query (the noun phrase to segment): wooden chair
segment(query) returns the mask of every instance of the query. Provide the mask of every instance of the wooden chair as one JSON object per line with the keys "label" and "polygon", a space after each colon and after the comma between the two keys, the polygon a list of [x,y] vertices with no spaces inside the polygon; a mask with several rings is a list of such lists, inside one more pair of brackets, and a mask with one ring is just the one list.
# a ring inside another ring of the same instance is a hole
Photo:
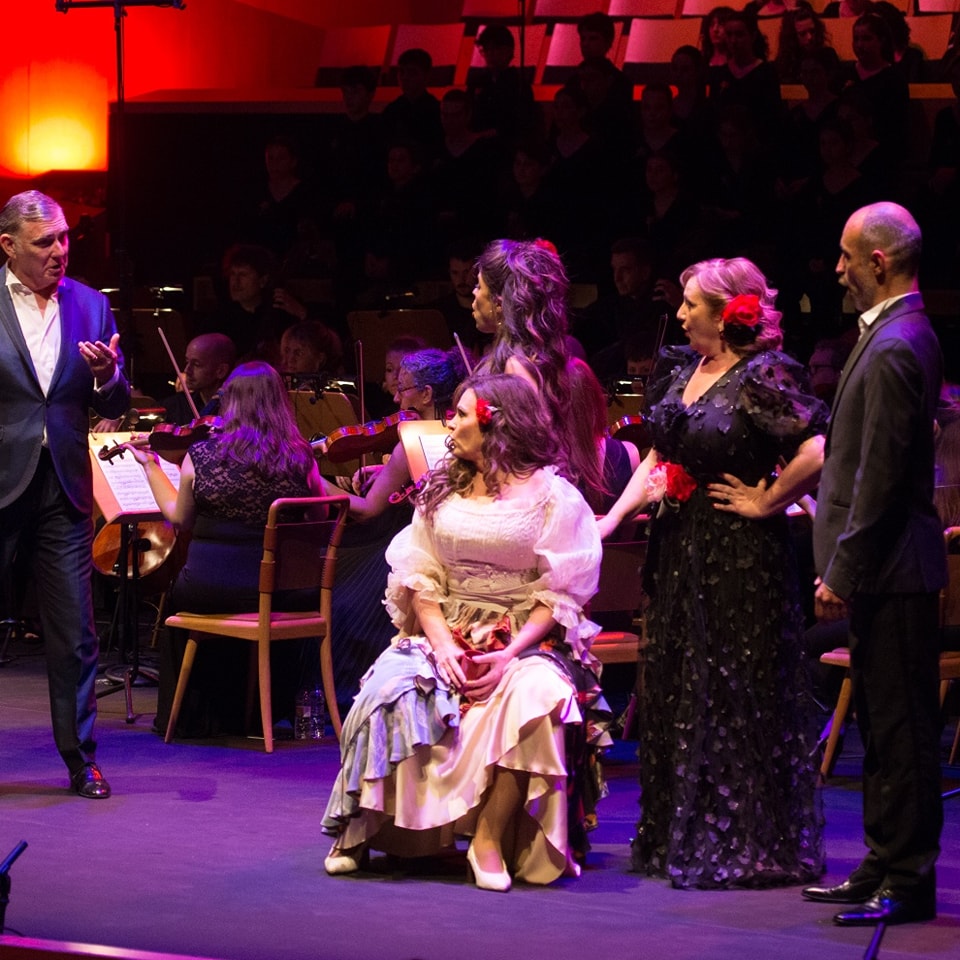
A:
{"label": "wooden chair", "polygon": [[[845,673],[837,703],[829,724],[828,733],[820,770],[822,779],[826,780],[832,770],[840,734],[850,710],[852,695],[849,648],[841,647],[823,654],[820,658],[820,663],[843,668]],[[960,539],[960,526],[946,529],[944,536],[948,566],[948,582],[940,597],[940,619],[941,629],[960,626],[960,555],[949,553],[953,541]],[[940,703],[942,707],[952,681],[960,678],[960,651],[946,651],[940,654]],[[958,725],[948,762],[952,764],[960,747],[960,723]]]}
{"label": "wooden chair", "polygon": [[[188,630],[188,639],[165,735],[165,742],[171,742],[193,665],[199,639],[208,635],[236,638],[253,644],[247,699],[247,723],[252,719],[253,697],[259,684],[262,726],[266,753],[273,752],[270,658],[270,644],[276,641],[320,637],[320,664],[323,687],[334,732],[339,740],[341,725],[335,691],[330,641],[331,610],[337,551],[346,518],[349,501],[345,495],[333,497],[287,498],[275,500],[270,507],[264,533],[264,547],[260,570],[258,611],[226,614],[195,614],[183,611],[166,619],[166,626]],[[318,601],[315,609],[295,612],[274,612],[273,599],[275,591],[317,589]],[[302,520],[302,511],[317,505],[328,505],[330,512],[328,520]],[[296,511],[298,519],[291,521],[280,519],[283,510]]]}
{"label": "wooden chair", "polygon": [[604,541],[598,591],[589,604],[589,616],[620,613],[629,616],[632,630],[603,630],[594,639],[590,650],[602,664],[632,663],[637,665],[637,681],[629,699],[623,722],[624,736],[628,735],[633,725],[638,694],[643,690],[644,650],[648,644],[643,613],[642,569],[646,556],[647,542],[644,538],[620,542]]}

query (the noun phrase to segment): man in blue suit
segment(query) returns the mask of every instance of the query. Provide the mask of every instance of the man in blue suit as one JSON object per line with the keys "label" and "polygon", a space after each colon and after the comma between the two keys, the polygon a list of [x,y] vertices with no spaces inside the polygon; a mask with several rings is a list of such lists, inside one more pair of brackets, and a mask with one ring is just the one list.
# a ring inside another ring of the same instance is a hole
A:
{"label": "man in blue suit", "polygon": [[936,914],[935,868],[942,824],[939,752],[939,665],[938,594],[947,579],[941,522],[933,506],[934,464],[934,419],[942,375],[941,349],[924,310],[917,279],[921,247],[921,231],[908,211],[894,203],[877,203],[853,212],[843,231],[837,274],[859,311],[860,336],[840,376],[828,432],[814,528],[814,554],[819,578],[815,596],[816,615],[825,621],[850,617],[849,644],[857,721],[865,749],[863,765],[863,814],[867,855],[846,881],[834,886],[806,887],[806,899],[848,905],[833,918],[841,926],[931,920]]}
{"label": "man in blue suit", "polygon": [[12,196],[0,212],[0,244],[7,262],[0,272],[0,575],[9,586],[13,562],[25,563],[36,585],[47,666],[54,740],[69,772],[72,791],[94,800],[109,797],[110,788],[95,761],[94,725],[96,714],[95,686],[98,652],[91,591],[93,527],[92,471],[87,448],[91,406],[103,417],[116,418],[129,407],[130,387],[122,373],[116,327],[105,296],[65,277],[68,257],[68,226],[59,204],[36,190]]}

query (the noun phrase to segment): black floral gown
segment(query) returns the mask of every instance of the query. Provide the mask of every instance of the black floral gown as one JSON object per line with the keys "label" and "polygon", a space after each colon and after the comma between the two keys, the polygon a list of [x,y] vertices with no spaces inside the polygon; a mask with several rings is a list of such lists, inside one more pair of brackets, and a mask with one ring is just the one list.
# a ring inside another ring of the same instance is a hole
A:
{"label": "black floral gown", "polygon": [[816,737],[802,644],[803,624],[786,516],[757,521],[714,509],[705,487],[725,471],[752,485],[772,473],[780,457],[789,460],[803,441],[826,430],[827,409],[808,389],[804,369],[789,357],[770,351],[743,358],[688,408],[681,396],[700,356],[686,347],[665,350],[648,387],[648,414],[659,459],[681,464],[699,485],[687,502],[664,506],[652,522],[645,583],[651,602],[640,750],[642,813],[633,847],[634,869],[670,879],[677,888],[759,887],[812,881],[823,872],[824,855],[814,756]]}

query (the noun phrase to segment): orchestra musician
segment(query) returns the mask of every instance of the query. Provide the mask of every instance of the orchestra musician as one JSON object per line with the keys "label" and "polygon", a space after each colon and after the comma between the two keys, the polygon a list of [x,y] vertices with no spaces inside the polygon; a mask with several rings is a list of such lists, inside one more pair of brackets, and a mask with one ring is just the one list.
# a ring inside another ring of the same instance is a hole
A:
{"label": "orchestra musician", "polygon": [[[182,463],[178,490],[157,464],[157,455],[148,447],[128,446],[142,467],[162,515],[179,531],[192,532],[185,563],[171,589],[168,600],[169,609],[202,612],[256,610],[264,528],[270,504],[277,498],[323,496],[319,471],[309,444],[300,435],[281,377],[268,363],[255,361],[239,365],[227,378],[221,391],[221,429],[191,445]],[[235,645],[211,640],[200,647],[178,726],[178,736],[200,736],[240,731],[243,720],[243,698],[235,694],[245,691],[246,652]],[[155,732],[164,734],[185,646],[185,637],[169,629],[160,637],[160,684]],[[291,713],[297,683],[296,644],[275,644],[274,704],[285,704]]]}
{"label": "orchestra musician", "polygon": [[165,410],[164,422],[181,425],[189,424],[199,415],[204,416],[216,413],[214,398],[236,362],[236,348],[230,337],[221,333],[208,333],[199,335],[191,340],[186,347],[183,380],[193,404],[189,401],[185,392],[181,390],[162,400],[160,404]]}
{"label": "orchestra musician", "polygon": [[0,572],[7,583],[13,564],[27,562],[38,591],[40,620],[46,655],[54,740],[69,772],[71,789],[84,798],[106,799],[112,792],[96,761],[94,731],[96,712],[95,684],[99,650],[91,593],[93,488],[87,437],[90,406],[104,417],[117,417],[127,409],[131,389],[123,374],[116,326],[106,297],[66,276],[69,246],[68,225],[60,205],[37,190],[12,196],[0,212],[0,245],[8,261],[0,272],[0,461]]}

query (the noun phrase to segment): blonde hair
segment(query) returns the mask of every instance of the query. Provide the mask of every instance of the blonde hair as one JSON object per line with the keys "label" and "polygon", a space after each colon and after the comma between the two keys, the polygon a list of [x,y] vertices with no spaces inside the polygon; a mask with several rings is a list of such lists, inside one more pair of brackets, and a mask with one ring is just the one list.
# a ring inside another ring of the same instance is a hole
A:
{"label": "blonde hair", "polygon": [[777,290],[768,286],[765,276],[753,262],[745,258],[718,258],[699,262],[689,267],[681,274],[680,281],[684,287],[690,279],[695,279],[705,300],[719,313],[734,297],[744,294],[754,294],[760,299],[761,317],[754,342],[745,344],[729,344],[734,352],[743,355],[779,349],[783,340],[780,324],[782,313],[774,307]]}

